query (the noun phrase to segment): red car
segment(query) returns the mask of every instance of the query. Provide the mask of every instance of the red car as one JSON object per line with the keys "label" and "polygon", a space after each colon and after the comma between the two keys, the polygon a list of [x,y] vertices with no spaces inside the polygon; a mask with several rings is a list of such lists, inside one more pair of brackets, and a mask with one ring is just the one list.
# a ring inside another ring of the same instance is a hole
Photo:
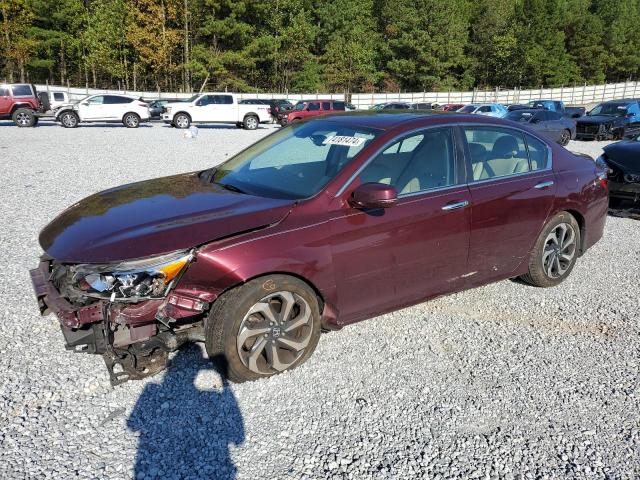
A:
{"label": "red car", "polygon": [[7,119],[11,119],[18,127],[32,127],[37,125],[38,121],[38,113],[41,109],[41,105],[37,95],[35,86],[30,84],[0,84],[0,120]]}
{"label": "red car", "polygon": [[297,102],[293,109],[286,116],[286,121],[282,124],[286,124],[316,116],[325,115],[341,111],[346,111],[345,102],[336,100],[302,100]]}
{"label": "red car", "polygon": [[207,351],[233,381],[257,380],[295,367],[310,357],[323,330],[330,330],[443,295],[515,277],[542,288],[558,285],[570,274],[578,258],[602,237],[608,205],[607,183],[602,171],[591,158],[575,155],[524,126],[505,120],[474,115],[407,113],[338,114],[284,127],[222,164],[208,170],[130,184],[92,195],[63,212],[42,231],[39,239],[45,253],[38,268],[30,272],[42,314],[53,312],[58,315],[68,349],[103,355],[114,383],[149,375],[163,368],[169,352],[190,341],[205,341]]}
{"label": "red car", "polygon": [[465,106],[465,104],[445,104],[441,106],[441,109],[444,111],[456,111]]}

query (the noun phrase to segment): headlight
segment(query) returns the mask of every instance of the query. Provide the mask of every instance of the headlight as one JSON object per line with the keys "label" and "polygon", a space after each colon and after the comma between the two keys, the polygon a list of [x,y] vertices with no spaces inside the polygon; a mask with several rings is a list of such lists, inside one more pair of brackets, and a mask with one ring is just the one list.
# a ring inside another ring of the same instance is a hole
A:
{"label": "headlight", "polygon": [[72,275],[72,283],[75,288],[95,297],[125,300],[135,300],[143,298],[162,298],[168,292],[174,281],[188,264],[193,256],[190,252],[181,251],[154,257],[105,265],[85,264],[76,265],[70,268]]}
{"label": "headlight", "polygon": [[171,107],[165,107],[165,111],[166,113],[170,113],[172,109]]}

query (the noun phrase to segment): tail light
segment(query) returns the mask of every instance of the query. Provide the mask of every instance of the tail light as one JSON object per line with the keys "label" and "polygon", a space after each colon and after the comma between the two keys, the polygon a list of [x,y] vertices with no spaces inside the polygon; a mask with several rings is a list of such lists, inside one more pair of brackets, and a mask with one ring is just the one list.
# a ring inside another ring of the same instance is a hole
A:
{"label": "tail light", "polygon": [[601,172],[597,174],[597,177],[600,184],[606,189],[608,189],[608,183],[607,176],[606,172]]}

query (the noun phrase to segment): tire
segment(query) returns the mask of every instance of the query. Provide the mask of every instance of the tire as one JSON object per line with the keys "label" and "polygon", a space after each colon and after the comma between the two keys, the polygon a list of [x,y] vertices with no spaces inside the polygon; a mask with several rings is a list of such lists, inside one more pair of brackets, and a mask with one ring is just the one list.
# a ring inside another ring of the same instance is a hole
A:
{"label": "tire", "polygon": [[26,108],[18,108],[13,112],[12,117],[13,122],[19,127],[23,128],[28,127],[33,127],[36,122],[36,116],[34,111],[30,109]]}
{"label": "tire", "polygon": [[560,140],[559,138],[558,142],[561,146],[565,146],[568,145],[568,144],[571,139],[571,134],[570,130],[564,130],[561,135]]}
{"label": "tire", "polygon": [[[314,291],[302,280],[285,275],[275,274],[254,279],[225,293],[216,300],[205,322],[205,343],[208,356],[216,363],[222,375],[235,382],[249,381],[268,377],[296,367],[308,359],[316,347],[320,336],[320,315],[318,301]],[[288,321],[282,318],[282,308],[290,304]]]}
{"label": "tire", "polygon": [[559,284],[566,279],[573,269],[579,254],[581,242],[581,234],[579,226],[575,218],[567,212],[560,212],[547,223],[537,240],[529,261],[529,269],[528,273],[520,277],[525,282],[538,287],[551,287]]}
{"label": "tire", "polygon": [[259,124],[259,120],[257,116],[253,115],[248,115],[244,117],[243,124],[244,129],[249,130],[254,130],[258,128]]}
{"label": "tire", "polygon": [[191,119],[189,115],[185,113],[179,113],[174,116],[173,123],[173,124],[176,128],[183,129],[188,129],[191,124]]}
{"label": "tire", "polygon": [[130,112],[124,115],[122,122],[125,127],[130,128],[138,128],[140,124],[140,117],[136,113]]}
{"label": "tire", "polygon": [[79,123],[79,118],[75,112],[71,111],[62,112],[58,118],[62,126],[66,128],[76,128]]}

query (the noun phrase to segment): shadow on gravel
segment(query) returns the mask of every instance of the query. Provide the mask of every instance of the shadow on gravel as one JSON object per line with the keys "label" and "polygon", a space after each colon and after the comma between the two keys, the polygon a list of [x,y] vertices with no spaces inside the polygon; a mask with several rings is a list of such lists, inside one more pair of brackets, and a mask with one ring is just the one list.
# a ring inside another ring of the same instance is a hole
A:
{"label": "shadow on gravel", "polygon": [[[161,384],[148,383],[138,400],[127,423],[130,429],[139,433],[139,442],[135,467],[135,479],[202,478],[228,480],[236,478],[236,468],[230,457],[229,446],[242,444],[245,438],[243,420],[234,395],[225,381],[220,388],[219,376],[215,374],[210,360],[203,358],[201,349],[195,344],[179,351],[172,360]],[[199,372],[208,374],[203,382],[196,382]]]}

